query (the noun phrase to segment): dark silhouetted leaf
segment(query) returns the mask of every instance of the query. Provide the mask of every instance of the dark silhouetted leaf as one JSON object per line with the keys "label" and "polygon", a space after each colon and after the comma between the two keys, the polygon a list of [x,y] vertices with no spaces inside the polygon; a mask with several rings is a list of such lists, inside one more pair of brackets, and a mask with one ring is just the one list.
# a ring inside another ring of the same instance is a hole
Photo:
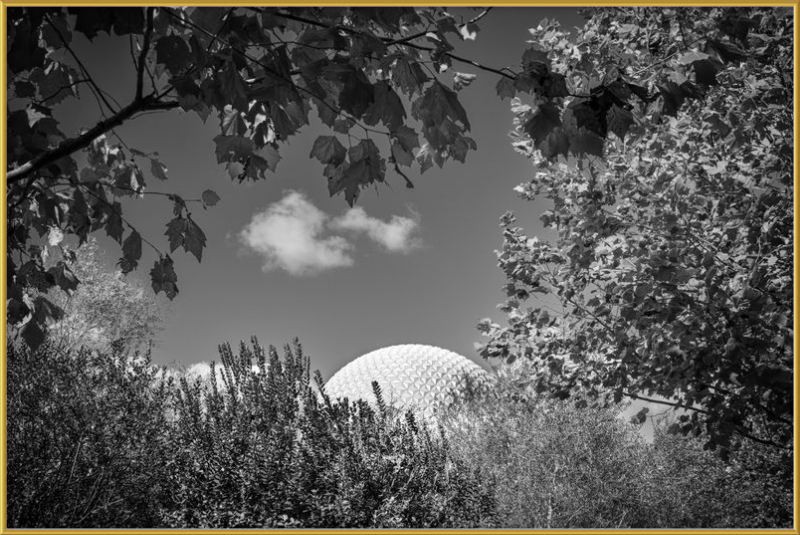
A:
{"label": "dark silhouetted leaf", "polygon": [[389,84],[383,81],[379,81],[374,86],[374,101],[364,114],[364,120],[367,124],[374,125],[380,120],[388,129],[393,130],[397,129],[404,123],[406,116],[405,109],[401,100]]}
{"label": "dark silhouetted leaf", "polygon": [[142,240],[140,234],[134,229],[129,236],[125,240],[122,245],[123,257],[120,263],[123,273],[127,273],[136,268],[142,255]]}
{"label": "dark silhouetted leaf", "polygon": [[173,261],[167,254],[165,256],[156,261],[150,273],[153,290],[156,294],[163,291],[170,300],[175,298],[179,291],[177,285],[177,277],[174,268]]}
{"label": "dark silhouetted leaf", "polygon": [[168,168],[157,159],[151,157],[151,172],[157,179],[162,180],[168,180],[167,172]]}
{"label": "dark silhouetted leaf", "polygon": [[311,151],[310,157],[317,158],[321,163],[339,165],[344,161],[346,154],[346,150],[335,136],[319,136],[315,141]]}
{"label": "dark silhouetted leaf", "polygon": [[48,271],[54,278],[56,285],[68,294],[72,293],[79,286],[79,281],[64,261],[59,261],[56,265],[48,269]]}
{"label": "dark silhouetted leaf", "polygon": [[213,138],[216,145],[216,154],[218,163],[222,163],[234,160],[244,160],[253,153],[254,147],[252,140],[238,136],[228,136],[220,135]]}
{"label": "dark silhouetted leaf", "polygon": [[35,30],[31,28],[29,21],[24,21],[16,26],[16,30],[7,58],[8,66],[12,73],[17,73],[33,69],[44,65],[46,50],[40,47],[38,39]]}
{"label": "dark silhouetted leaf", "polygon": [[623,141],[630,127],[635,122],[632,112],[614,104],[608,112],[607,121],[609,129]]}
{"label": "dark silhouetted leaf", "polygon": [[533,116],[525,123],[524,128],[525,132],[533,139],[536,146],[540,145],[545,138],[552,132],[554,128],[561,125],[561,121],[559,111],[552,103],[543,103],[537,107],[537,109]]}
{"label": "dark silhouetted leaf", "polygon": [[45,339],[45,333],[42,326],[38,323],[36,321],[30,320],[21,328],[21,336],[29,348],[34,351],[41,346]]}
{"label": "dark silhouetted leaf", "polygon": [[203,203],[208,206],[214,206],[220,201],[220,197],[212,190],[208,189],[204,190],[201,196]]}
{"label": "dark silhouetted leaf", "polygon": [[156,58],[157,63],[164,64],[168,71],[175,76],[179,75],[187,67],[191,57],[191,50],[188,44],[182,37],[175,35],[168,35],[158,39],[155,44]]}
{"label": "dark silhouetted leaf", "polygon": [[501,77],[497,83],[496,88],[497,93],[502,99],[509,98],[513,98],[516,94],[516,89],[513,80],[505,77]]}
{"label": "dark silhouetted leaf", "polygon": [[245,86],[236,66],[233,61],[230,60],[225,62],[224,67],[219,75],[220,83],[226,97],[236,110],[247,110],[248,99]]}
{"label": "dark silhouetted leaf", "polygon": [[188,252],[192,253],[197,259],[199,263],[202,258],[202,252],[206,244],[207,240],[205,235],[198,225],[190,218],[186,218],[187,222],[184,239],[184,249]]}

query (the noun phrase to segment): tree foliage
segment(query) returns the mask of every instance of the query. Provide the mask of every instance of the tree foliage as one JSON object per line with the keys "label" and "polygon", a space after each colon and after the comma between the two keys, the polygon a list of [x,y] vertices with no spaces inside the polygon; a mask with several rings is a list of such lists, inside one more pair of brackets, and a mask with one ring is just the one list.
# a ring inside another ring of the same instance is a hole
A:
{"label": "tree foliage", "polygon": [[[120,269],[109,265],[109,259],[103,254],[94,238],[90,237],[84,245],[70,252],[67,264],[80,283],[74,291],[69,294],[56,287],[49,292],[48,298],[65,312],[63,317],[49,326],[47,334],[52,350],[67,351],[81,347],[107,351],[114,345],[124,346],[132,350],[146,350],[161,328],[163,312],[154,295],[123,275]],[[64,259],[56,257],[48,259],[45,265],[56,265]]]}
{"label": "tree foliage", "polygon": [[[147,182],[168,180],[168,165],[155,153],[146,153],[114,141],[114,128],[146,112],[179,110],[219,122],[219,134],[214,138],[216,157],[233,181],[258,181],[275,171],[280,159],[280,148],[306,124],[313,113],[330,131],[316,139],[310,155],[325,165],[323,173],[331,195],[343,194],[352,207],[363,188],[386,181],[389,170],[414,187],[403,168],[415,166],[422,172],[449,159],[463,160],[477,145],[468,135],[470,123],[456,93],[475,77],[457,71],[449,82],[445,73],[456,62],[466,61],[453,54],[451,40],[475,39],[477,19],[458,21],[441,8],[311,8],[138,7],[66,8],[10,8],[8,12],[9,88],[15,102],[8,109],[8,322],[23,326],[32,347],[41,342],[47,323],[61,313],[43,294],[55,286],[72,292],[76,281],[65,264],[45,269],[38,246],[53,230],[85,240],[90,233],[103,230],[122,247],[120,266],[125,273],[137,268],[145,244],[159,255],[150,272],[153,290],[174,299],[179,291],[171,254],[180,248],[201,260],[207,239],[192,213],[191,206],[211,207],[221,199],[210,189],[195,199],[151,190]],[[130,39],[137,78],[131,101],[122,107],[111,102],[93,80],[71,44],[76,31],[91,40],[102,32]],[[168,250],[147,240],[124,215],[122,202],[147,195],[166,195],[173,203],[173,212],[166,223]],[[102,117],[76,137],[67,137],[53,117],[53,110],[88,90],[98,101]]]}
{"label": "tree foliage", "polygon": [[[671,427],[672,433],[707,434],[707,446],[726,452],[735,434],[791,450],[792,441],[793,329],[793,114],[793,21],[790,10],[766,8],[597,9],[572,42],[551,22],[530,31],[539,53],[530,55],[546,78],[531,105],[515,100],[515,147],[535,162],[534,178],[516,189],[525,200],[548,198],[553,207],[540,216],[545,226],[558,233],[553,243],[526,236],[510,212],[502,217],[504,244],[497,258],[506,276],[508,327],[485,320],[478,326],[491,340],[480,349],[485,357],[528,358],[537,363],[531,379],[537,390],[565,398],[580,390],[597,404],[628,397],[670,404],[688,410]],[[531,296],[539,298],[531,308],[522,303]],[[553,81],[567,89],[551,92]],[[497,90],[511,95],[506,83]]]}

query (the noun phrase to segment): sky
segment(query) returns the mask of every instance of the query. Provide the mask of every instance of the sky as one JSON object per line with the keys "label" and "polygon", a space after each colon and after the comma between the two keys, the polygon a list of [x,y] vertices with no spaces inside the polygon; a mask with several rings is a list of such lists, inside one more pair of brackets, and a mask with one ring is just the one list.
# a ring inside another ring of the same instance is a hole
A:
{"label": "sky", "polygon": [[[201,261],[179,249],[173,255],[180,293],[171,303],[161,294],[167,318],[152,355],[156,364],[180,363],[186,366],[218,359],[217,345],[257,337],[262,345],[283,346],[298,337],[312,364],[326,379],[348,362],[375,349],[401,343],[429,344],[452,350],[486,367],[473,345],[483,340],[475,326],[484,316],[503,323],[503,314],[495,308],[503,299],[504,275],[497,266],[495,250],[503,247],[499,216],[511,209],[530,236],[547,237],[538,218],[548,205],[520,200],[512,188],[533,176],[531,163],[512,149],[508,132],[513,128],[509,100],[501,100],[495,93],[496,75],[457,63],[452,70],[478,75],[475,81],[460,93],[479,150],[469,153],[465,164],[450,162],[419,175],[418,166],[409,173],[415,189],[407,189],[402,178],[387,171],[388,184],[362,193],[355,209],[350,209],[341,195],[330,199],[320,163],[308,157],[315,137],[331,133],[315,121],[279,149],[282,157],[275,174],[257,183],[234,183],[215,159],[213,138],[220,128],[213,115],[204,124],[196,114],[177,111],[148,114],[132,120],[116,130],[126,144],[144,152],[157,152],[170,177],[165,183],[148,176],[148,190],[175,193],[187,198],[198,198],[205,189],[213,189],[222,200],[210,210],[196,209],[192,215],[209,239]],[[518,65],[531,28],[545,18],[557,18],[565,29],[581,24],[575,8],[497,7],[481,20],[476,41],[455,42],[456,53],[495,68]],[[132,98],[134,75],[126,40],[102,34],[90,42],[76,32],[73,45],[100,86],[124,106]],[[171,217],[171,203],[164,197],[148,196],[143,200],[123,200],[124,214],[143,236],[166,250],[165,224]],[[54,114],[68,136],[96,123],[100,115],[91,94],[84,89],[81,100],[67,100]],[[147,249],[137,271],[130,276],[149,288],[149,270],[157,256]],[[100,233],[96,237],[113,262],[121,256],[119,246]]]}

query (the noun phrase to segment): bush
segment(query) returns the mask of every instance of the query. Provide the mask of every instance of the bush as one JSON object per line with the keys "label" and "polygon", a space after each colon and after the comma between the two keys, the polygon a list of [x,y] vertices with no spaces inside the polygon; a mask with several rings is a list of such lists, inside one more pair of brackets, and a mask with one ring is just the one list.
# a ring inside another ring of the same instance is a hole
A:
{"label": "bush", "polygon": [[659,474],[660,499],[665,508],[671,510],[671,527],[717,528],[791,528],[793,519],[793,465],[791,451],[787,454],[776,448],[746,439],[735,440],[727,460],[723,461],[716,453],[704,449],[704,438],[671,434],[667,430],[672,419],[656,423],[653,447]]}
{"label": "bush", "polygon": [[561,401],[538,396],[530,387],[530,374],[525,363],[500,368],[492,393],[475,395],[450,410],[443,423],[456,455],[496,480],[497,522],[504,528],[786,528],[792,525],[792,459],[776,449],[748,440],[737,441],[728,461],[703,448],[705,437],[686,437],[667,434],[667,424],[658,425],[652,445],[641,437],[634,426],[618,418],[621,408],[591,408],[575,399]]}
{"label": "bush", "polygon": [[26,347],[9,344],[7,348],[7,505],[9,528],[155,527],[158,522],[157,497],[164,483],[162,476],[150,463],[166,449],[164,410],[168,400],[167,385],[157,381],[148,356],[121,352],[99,353],[84,349],[71,352],[55,351],[47,344],[32,352]]}
{"label": "bush", "polygon": [[330,528],[405,527],[472,527],[488,522],[493,510],[492,489],[463,463],[451,457],[448,443],[417,424],[411,414],[400,420],[385,407],[376,411],[365,403],[333,403],[326,395],[316,393],[310,384],[309,363],[298,343],[286,348],[283,360],[271,346],[267,356],[254,338],[252,349],[242,344],[236,356],[228,345],[220,348],[223,383],[182,380],[177,394],[171,440],[175,454],[169,466],[170,497],[164,522],[170,527],[321,527]]}

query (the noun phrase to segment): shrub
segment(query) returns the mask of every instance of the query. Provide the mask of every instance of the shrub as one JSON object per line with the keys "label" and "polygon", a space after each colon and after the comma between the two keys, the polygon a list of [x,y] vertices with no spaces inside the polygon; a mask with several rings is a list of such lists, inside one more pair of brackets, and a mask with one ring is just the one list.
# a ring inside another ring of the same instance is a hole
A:
{"label": "shrub", "polygon": [[748,440],[736,441],[727,461],[703,447],[707,437],[668,435],[668,422],[657,425],[653,444],[647,443],[632,425],[619,418],[620,408],[592,408],[578,399],[561,400],[548,399],[535,393],[526,361],[499,369],[492,392],[477,393],[449,410],[443,424],[457,456],[467,460],[496,480],[497,522],[504,528],[759,528],[792,527],[792,459],[775,448]]}
{"label": "shrub", "polygon": [[9,528],[28,528],[153,527],[158,523],[157,497],[165,481],[150,462],[166,449],[164,410],[168,397],[167,385],[156,380],[149,356],[120,352],[99,353],[84,349],[70,352],[55,351],[46,343],[34,352],[21,345],[8,344],[7,349],[7,505]]}
{"label": "shrub", "polygon": [[718,528],[791,528],[793,516],[793,457],[774,447],[745,439],[734,440],[727,460],[720,459],[719,455],[704,448],[704,437],[682,436],[668,433],[668,428],[673,419],[667,419],[656,424],[653,447],[659,474],[660,499],[665,508],[671,511],[671,527]]}
{"label": "shrub", "polygon": [[323,527],[327,528],[406,527],[469,527],[488,523],[493,511],[493,489],[463,462],[451,457],[448,443],[425,427],[417,425],[412,415],[399,419],[385,407],[375,410],[365,403],[331,402],[318,378],[319,394],[310,385],[309,362],[298,343],[286,347],[283,360],[271,346],[267,355],[254,338],[252,349],[242,344],[236,356],[228,345],[220,348],[223,371],[223,388],[218,387],[216,381],[182,381],[174,402],[177,418],[172,426],[173,459],[169,466],[170,500],[165,506],[165,524],[174,527]]}

